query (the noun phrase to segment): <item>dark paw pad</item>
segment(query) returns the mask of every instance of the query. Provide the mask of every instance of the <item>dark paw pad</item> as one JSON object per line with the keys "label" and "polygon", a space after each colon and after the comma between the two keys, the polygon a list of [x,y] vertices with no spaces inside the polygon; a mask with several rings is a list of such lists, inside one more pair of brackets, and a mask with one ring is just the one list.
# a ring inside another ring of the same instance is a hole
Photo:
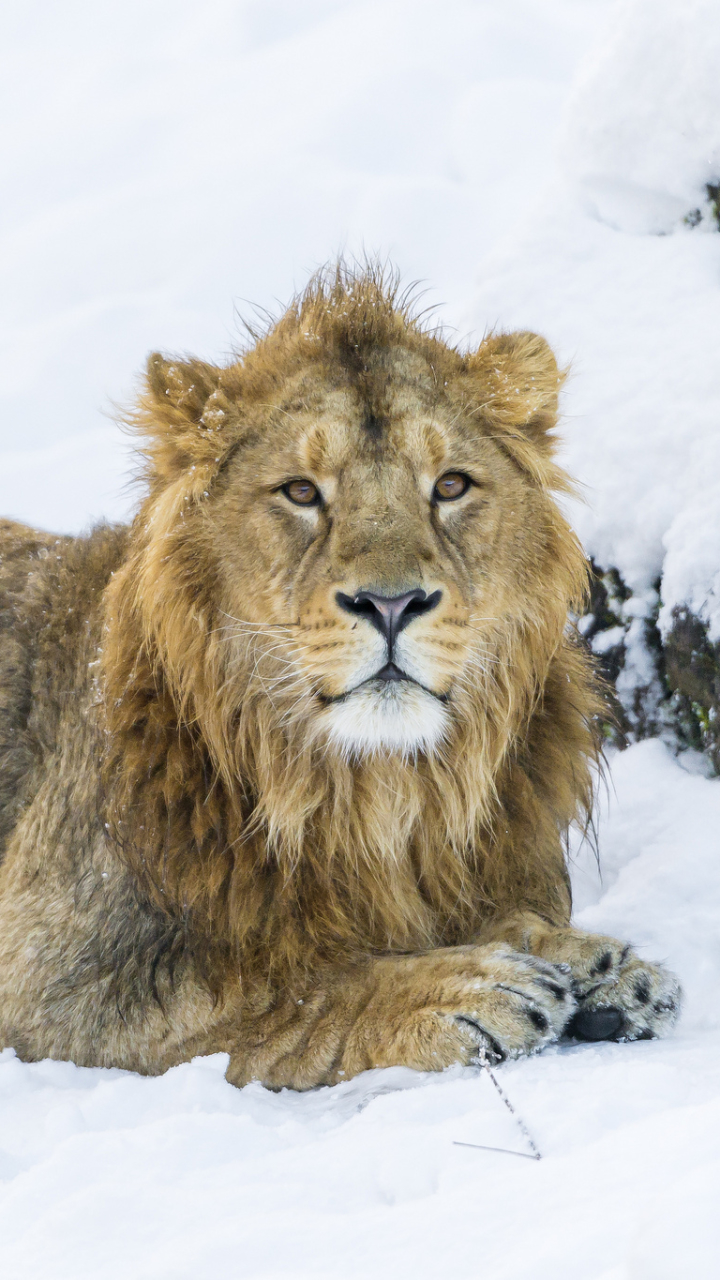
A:
{"label": "dark paw pad", "polygon": [[637,1001],[644,1005],[648,1004],[651,994],[650,980],[644,973],[635,984],[634,991]]}
{"label": "dark paw pad", "polygon": [[621,1032],[625,1021],[623,1013],[617,1009],[609,1007],[595,1009],[581,1010],[576,1013],[570,1021],[566,1029],[566,1033],[575,1038],[586,1041],[614,1040],[618,1038]]}

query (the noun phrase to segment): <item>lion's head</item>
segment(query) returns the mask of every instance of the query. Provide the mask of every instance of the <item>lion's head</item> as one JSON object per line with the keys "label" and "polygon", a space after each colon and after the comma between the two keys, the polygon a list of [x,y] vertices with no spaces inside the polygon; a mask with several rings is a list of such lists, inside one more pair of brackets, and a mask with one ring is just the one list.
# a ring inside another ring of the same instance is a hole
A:
{"label": "lion's head", "polygon": [[[489,824],[504,761],[518,751],[563,640],[567,611],[584,590],[584,556],[550,494],[568,483],[551,460],[561,374],[546,341],[530,332],[488,337],[477,350],[462,354],[414,319],[395,288],[372,271],[354,275],[342,269],[320,278],[244,356],[224,368],[151,356],[144,396],[135,421],[148,439],[150,493],[135,524],[133,553],[109,591],[108,677],[114,704],[147,753],[154,695],[204,750],[227,790],[242,798],[245,822],[262,822],[271,845],[292,847],[293,866],[309,840],[337,848],[344,838],[366,848],[424,840],[417,824],[440,824],[445,845],[466,851],[479,824]],[[145,691],[139,703],[127,695],[139,683]]]}

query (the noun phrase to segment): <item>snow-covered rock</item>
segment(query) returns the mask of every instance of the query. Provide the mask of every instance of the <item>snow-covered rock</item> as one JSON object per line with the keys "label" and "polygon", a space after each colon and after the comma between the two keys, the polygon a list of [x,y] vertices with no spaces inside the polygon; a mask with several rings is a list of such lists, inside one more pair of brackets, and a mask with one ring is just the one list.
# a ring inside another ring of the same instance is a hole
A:
{"label": "snow-covered rock", "polygon": [[[616,572],[627,597],[620,610],[625,634],[617,686],[633,732],[657,732],[661,726],[704,748],[720,767],[720,470],[720,238],[715,198],[720,176],[720,11],[711,0],[627,0],[615,7],[604,38],[580,68],[569,100],[557,167],[538,208],[482,262],[476,299],[469,313],[480,329],[501,319],[504,326],[537,328],[546,335],[572,369],[565,396],[564,461],[583,486],[582,500],[570,504],[571,518],[601,573]],[[685,651],[686,617],[697,623],[703,670],[713,668],[702,687],[678,678],[678,654]],[[595,647],[617,648],[617,639],[596,637]]]}

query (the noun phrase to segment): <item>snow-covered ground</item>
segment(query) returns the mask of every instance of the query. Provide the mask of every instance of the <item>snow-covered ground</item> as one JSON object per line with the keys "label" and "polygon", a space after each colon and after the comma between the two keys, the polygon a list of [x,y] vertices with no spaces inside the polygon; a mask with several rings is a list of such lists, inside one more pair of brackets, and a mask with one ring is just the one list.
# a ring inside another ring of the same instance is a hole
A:
{"label": "snow-covered ground", "polygon": [[[275,309],[336,251],[388,253],[408,278],[423,278],[460,336],[494,326],[539,328],[573,367],[565,399],[565,460],[586,487],[587,505],[571,509],[589,552],[618,567],[641,601],[660,575],[665,612],[685,601],[720,635],[720,245],[704,187],[720,179],[720,9],[706,0],[310,0],[131,0],[109,4],[32,0],[3,14],[0,260],[0,511],[58,530],[79,530],[95,517],[122,518],[135,502],[127,444],[105,414],[129,399],[147,351],[159,347],[222,360],[236,343],[245,300]],[[647,741],[615,756],[600,818],[601,883],[587,847],[575,855],[577,923],[626,937],[679,972],[686,990],[685,1014],[671,1040],[624,1045],[565,1045],[496,1072],[543,1154],[541,1162],[454,1145],[458,1141],[525,1150],[522,1136],[485,1074],[458,1070],[433,1078],[394,1069],[304,1096],[228,1086],[221,1057],[185,1065],[156,1080],[56,1063],[21,1064],[8,1049],[0,1057],[0,1275],[11,1280],[210,1280],[223,1275],[258,1280],[429,1280],[459,1274],[503,1280],[715,1280],[720,1253],[716,1206],[720,1184],[720,789],[690,753],[677,762],[659,741]]]}

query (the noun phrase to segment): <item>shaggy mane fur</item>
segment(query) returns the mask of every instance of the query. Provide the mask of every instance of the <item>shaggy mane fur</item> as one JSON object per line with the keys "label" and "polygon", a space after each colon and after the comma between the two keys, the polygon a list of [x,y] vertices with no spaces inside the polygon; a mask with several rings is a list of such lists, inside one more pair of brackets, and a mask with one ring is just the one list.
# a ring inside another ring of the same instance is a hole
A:
{"label": "shaggy mane fur", "polygon": [[[408,297],[376,270],[353,273],[342,267],[315,278],[284,316],[227,368],[151,357],[146,386],[131,425],[143,436],[149,491],[132,529],[129,554],[107,589],[103,649],[107,742],[103,773],[112,831],[123,856],[157,904],[206,941],[210,980],[233,958],[244,972],[287,980],[323,961],[371,953],[414,951],[466,941],[480,921],[502,916],[518,897],[545,917],[563,923],[570,916],[561,840],[571,820],[585,821],[591,806],[591,768],[596,752],[593,722],[601,706],[588,661],[567,632],[567,609],[578,609],[587,585],[584,555],[549,493],[569,486],[551,458],[560,376],[544,342],[532,335],[490,337],[475,353],[461,354],[413,316]],[[309,371],[332,378],[337,367],[368,378],[368,352],[400,347],[427,359],[439,386],[450,386],[456,406],[496,439],[543,500],[542,576],[533,595],[515,600],[503,619],[487,620],[471,677],[458,692],[456,725],[441,752],[429,758],[381,755],[354,762],[327,751],[317,733],[317,711],[310,694],[278,682],[269,691],[260,654],[293,666],[297,650],[292,625],[238,628],[231,645],[208,543],[213,491],[239,446],[276,406],[280,388]]]}

